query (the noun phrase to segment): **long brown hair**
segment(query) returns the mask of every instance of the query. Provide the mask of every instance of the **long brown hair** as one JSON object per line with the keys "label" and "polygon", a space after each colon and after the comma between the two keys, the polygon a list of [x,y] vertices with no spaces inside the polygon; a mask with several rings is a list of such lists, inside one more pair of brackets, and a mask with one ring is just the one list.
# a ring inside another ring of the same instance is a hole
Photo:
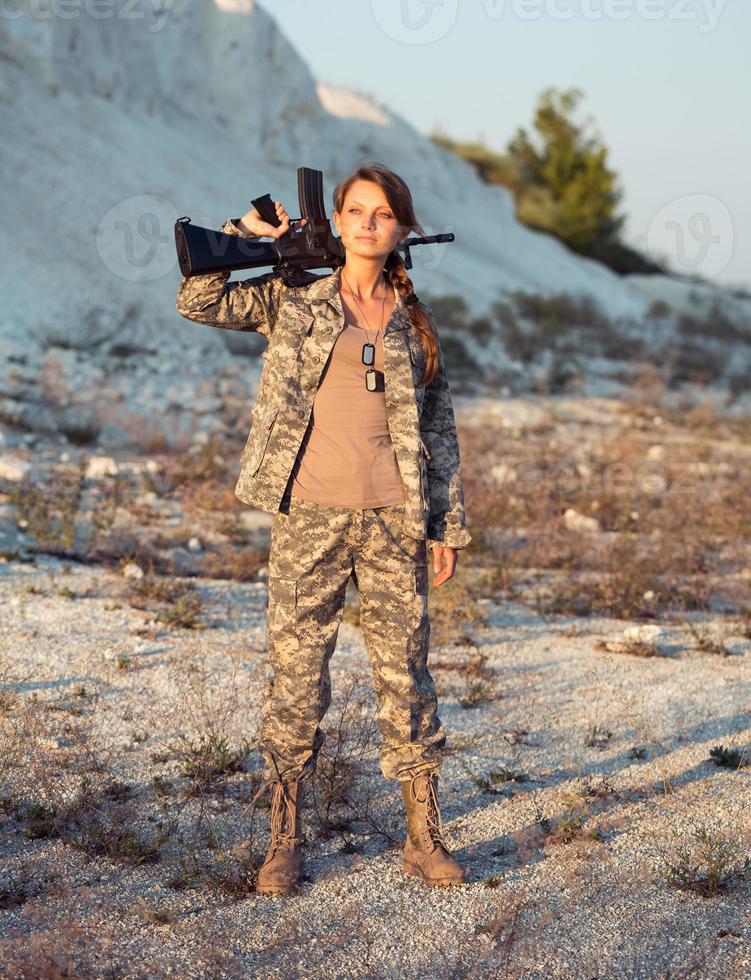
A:
{"label": "long brown hair", "polygon": [[[346,194],[352,184],[358,180],[372,181],[380,186],[399,224],[404,228],[425,235],[416,217],[411,194],[406,184],[398,174],[377,162],[369,162],[360,166],[349,176],[337,184],[333,194],[334,207],[340,214],[343,210]],[[392,251],[384,264],[384,277],[394,286],[405,301],[409,300],[406,307],[412,324],[419,334],[422,347],[425,354],[425,364],[421,385],[427,385],[432,381],[438,369],[438,347],[434,324],[426,308],[415,296],[412,282],[402,259],[397,251]]]}

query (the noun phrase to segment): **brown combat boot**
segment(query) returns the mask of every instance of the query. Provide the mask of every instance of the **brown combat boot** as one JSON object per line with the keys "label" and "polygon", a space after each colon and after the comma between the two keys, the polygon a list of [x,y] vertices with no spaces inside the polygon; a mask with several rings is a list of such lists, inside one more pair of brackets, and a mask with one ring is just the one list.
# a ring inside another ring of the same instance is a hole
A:
{"label": "brown combat boot", "polygon": [[465,870],[450,854],[443,838],[443,827],[436,794],[436,776],[430,772],[425,772],[401,783],[407,818],[407,835],[404,852],[404,872],[419,877],[430,886],[447,886],[466,882]]}
{"label": "brown combat boot", "polygon": [[264,894],[286,895],[294,893],[302,875],[301,830],[301,816],[303,789],[300,781],[285,783],[277,781],[272,784],[271,817],[271,841],[264,863],[259,871],[256,892]]}

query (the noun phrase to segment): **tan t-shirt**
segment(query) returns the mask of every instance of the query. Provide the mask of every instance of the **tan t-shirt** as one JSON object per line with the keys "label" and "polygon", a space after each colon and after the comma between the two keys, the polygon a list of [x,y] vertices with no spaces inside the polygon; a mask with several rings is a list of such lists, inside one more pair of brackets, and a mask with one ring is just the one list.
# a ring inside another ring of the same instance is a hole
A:
{"label": "tan t-shirt", "polygon": [[[323,505],[363,509],[404,503],[404,491],[395,453],[388,428],[383,383],[383,356],[382,331],[377,335],[353,324],[347,319],[334,345],[315,398],[311,419],[293,470],[292,496],[317,502]],[[362,349],[365,342],[375,342],[375,364],[366,366],[362,361]],[[380,374],[376,391],[367,391],[365,373],[371,365]]]}

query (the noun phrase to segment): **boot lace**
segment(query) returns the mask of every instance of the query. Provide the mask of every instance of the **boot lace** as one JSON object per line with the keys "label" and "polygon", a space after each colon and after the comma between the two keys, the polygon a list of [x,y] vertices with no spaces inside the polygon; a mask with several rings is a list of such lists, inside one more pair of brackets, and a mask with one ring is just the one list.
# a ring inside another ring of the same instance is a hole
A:
{"label": "boot lace", "polygon": [[286,784],[275,781],[273,792],[271,808],[271,850],[273,854],[278,850],[291,850],[297,842],[295,830],[296,819],[295,804],[290,795]]}
{"label": "boot lace", "polygon": [[[445,840],[445,832],[436,792],[436,777],[440,779],[440,773],[436,773],[432,776],[422,774],[417,776],[412,780],[411,791],[414,800],[427,803],[425,813],[427,834],[431,842],[435,846],[439,845],[448,850]],[[427,793],[425,801],[419,800],[417,782],[424,782]]]}
{"label": "boot lace", "polygon": [[278,849],[291,849],[298,840],[295,834],[295,804],[289,793],[287,784],[280,780],[272,778],[263,783],[259,788],[248,805],[241,813],[241,818],[250,810],[251,836],[256,805],[258,800],[265,791],[271,788],[272,792],[270,821],[271,839],[269,848],[270,856],[274,854]]}

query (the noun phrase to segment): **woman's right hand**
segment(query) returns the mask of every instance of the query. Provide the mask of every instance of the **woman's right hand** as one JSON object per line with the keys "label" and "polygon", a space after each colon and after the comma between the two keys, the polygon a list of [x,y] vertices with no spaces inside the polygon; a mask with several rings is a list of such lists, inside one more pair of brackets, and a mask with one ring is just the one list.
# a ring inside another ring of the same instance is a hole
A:
{"label": "woman's right hand", "polygon": [[[261,236],[268,236],[277,239],[288,232],[290,225],[289,215],[279,201],[274,201],[276,213],[281,223],[276,227],[263,220],[255,208],[245,213],[239,220],[240,228],[250,235]],[[303,218],[295,227],[301,227],[305,225],[308,219]]]}

